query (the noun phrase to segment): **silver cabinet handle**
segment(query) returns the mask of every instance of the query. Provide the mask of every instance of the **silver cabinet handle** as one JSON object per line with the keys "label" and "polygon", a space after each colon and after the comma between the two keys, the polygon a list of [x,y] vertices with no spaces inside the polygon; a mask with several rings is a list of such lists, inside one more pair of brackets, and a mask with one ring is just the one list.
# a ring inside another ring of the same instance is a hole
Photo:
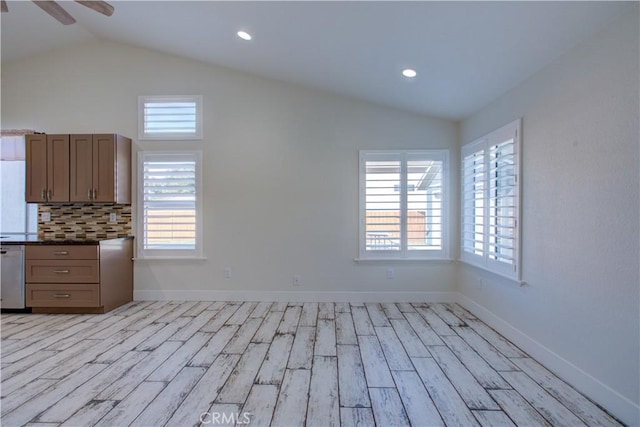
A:
{"label": "silver cabinet handle", "polygon": [[70,298],[70,294],[54,294],[54,298]]}
{"label": "silver cabinet handle", "polygon": [[42,189],[41,195],[42,199],[46,201],[46,189]]}
{"label": "silver cabinet handle", "polygon": [[68,255],[68,251],[56,251],[52,253],[55,255]]}
{"label": "silver cabinet handle", "polygon": [[70,270],[55,270],[54,273],[57,274],[69,274],[70,272]]}
{"label": "silver cabinet handle", "polygon": [[87,196],[90,201],[92,198],[92,190],[90,189],[88,189]]}
{"label": "silver cabinet handle", "polygon": [[97,197],[97,189],[94,188],[93,191],[93,199],[94,201]]}
{"label": "silver cabinet handle", "polygon": [[52,197],[52,191],[50,188],[48,191],[47,200],[50,201]]}

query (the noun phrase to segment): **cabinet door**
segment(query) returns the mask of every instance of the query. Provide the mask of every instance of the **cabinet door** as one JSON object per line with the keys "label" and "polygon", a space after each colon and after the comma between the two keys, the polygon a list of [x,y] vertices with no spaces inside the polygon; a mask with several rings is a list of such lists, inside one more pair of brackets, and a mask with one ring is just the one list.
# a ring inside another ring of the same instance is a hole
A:
{"label": "cabinet door", "polygon": [[95,134],[93,137],[93,181],[95,192],[95,202],[116,202],[115,189],[115,184],[116,178],[115,171],[116,167],[115,150],[115,139],[113,134]]}
{"label": "cabinet door", "polygon": [[70,170],[69,147],[69,135],[47,135],[47,168],[48,202],[69,202],[69,174]]}
{"label": "cabinet door", "polygon": [[70,135],[70,162],[71,166],[70,181],[70,201],[75,202],[88,202],[92,201],[93,181],[93,164],[94,160],[93,149],[93,140],[91,134],[82,134]]}
{"label": "cabinet door", "polygon": [[46,202],[47,179],[47,136],[41,134],[37,135],[26,135],[26,195],[26,201],[32,203],[42,203]]}

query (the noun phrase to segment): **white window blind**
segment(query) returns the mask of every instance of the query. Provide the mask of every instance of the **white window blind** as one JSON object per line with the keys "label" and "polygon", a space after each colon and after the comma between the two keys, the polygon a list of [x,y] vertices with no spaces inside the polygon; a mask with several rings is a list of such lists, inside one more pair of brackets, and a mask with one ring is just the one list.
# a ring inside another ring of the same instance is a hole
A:
{"label": "white window blind", "polygon": [[447,166],[448,153],[442,150],[412,151],[360,151],[360,258],[443,258],[448,255],[445,238],[445,216],[446,194],[445,182]]}
{"label": "white window blind", "polygon": [[171,153],[141,152],[139,159],[139,177],[141,188],[139,192],[140,206],[139,226],[142,233],[141,246],[140,250],[142,257],[164,256],[201,256],[201,227],[200,152],[175,152]]}
{"label": "white window blind", "polygon": [[140,96],[139,101],[139,139],[144,140],[162,139],[167,140],[202,139],[202,96]]}
{"label": "white window blind", "polygon": [[520,226],[519,222],[520,210],[519,172],[520,132],[520,120],[517,120],[464,147],[462,151],[462,237],[461,243],[463,260],[508,277],[520,279]]}

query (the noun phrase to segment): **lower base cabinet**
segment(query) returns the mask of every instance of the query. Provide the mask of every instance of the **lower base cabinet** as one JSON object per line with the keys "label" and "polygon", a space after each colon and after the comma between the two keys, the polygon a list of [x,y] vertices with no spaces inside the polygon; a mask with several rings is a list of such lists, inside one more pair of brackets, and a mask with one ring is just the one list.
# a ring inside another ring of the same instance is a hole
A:
{"label": "lower base cabinet", "polygon": [[133,238],[103,240],[95,244],[49,245],[27,245],[25,249],[26,281],[26,306],[32,308],[33,313],[104,313],[133,300]]}

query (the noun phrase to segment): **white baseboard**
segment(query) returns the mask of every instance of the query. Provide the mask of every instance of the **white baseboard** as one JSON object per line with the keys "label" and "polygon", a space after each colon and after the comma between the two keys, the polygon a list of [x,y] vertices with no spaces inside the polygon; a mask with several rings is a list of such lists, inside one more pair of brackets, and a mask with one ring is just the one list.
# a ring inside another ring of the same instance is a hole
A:
{"label": "white baseboard", "polygon": [[133,299],[137,301],[162,300],[195,301],[245,301],[306,302],[456,302],[458,293],[452,292],[381,292],[331,291],[327,292],[319,291],[296,292],[286,291],[256,291],[234,290],[135,290]]}
{"label": "white baseboard", "polygon": [[535,340],[489,310],[464,295],[457,293],[457,302],[519,347],[550,370],[588,397],[600,405],[624,423],[630,426],[640,426],[640,406],[627,398]]}

